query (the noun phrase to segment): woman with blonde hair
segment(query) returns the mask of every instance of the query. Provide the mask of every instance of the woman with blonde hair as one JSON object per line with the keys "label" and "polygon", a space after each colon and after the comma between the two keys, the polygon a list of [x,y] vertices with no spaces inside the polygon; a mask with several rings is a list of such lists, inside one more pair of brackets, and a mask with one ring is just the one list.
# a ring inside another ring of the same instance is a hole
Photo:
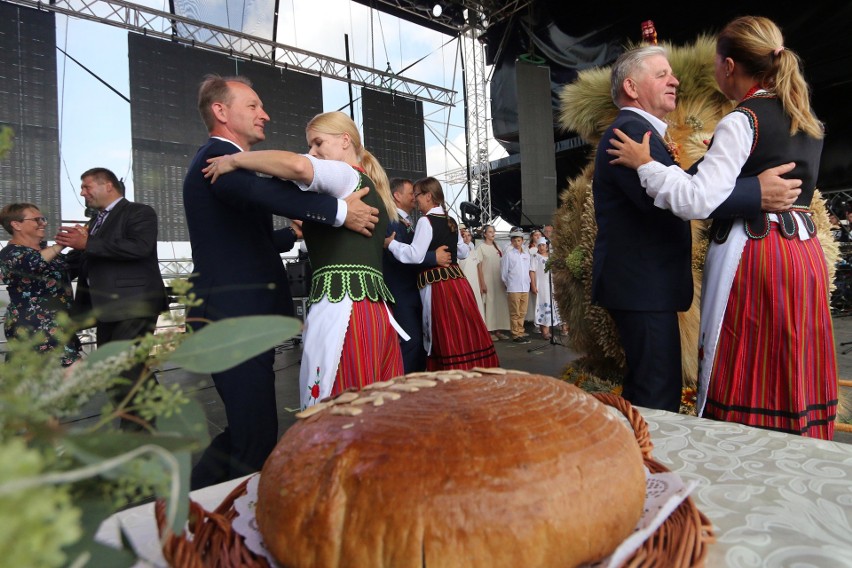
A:
{"label": "woman with blonde hair", "polygon": [[417,181],[414,185],[416,203],[422,214],[416,225],[411,245],[394,240],[392,235],[385,240],[385,245],[398,261],[409,264],[420,264],[428,251],[447,246],[451,256],[450,267],[435,267],[422,270],[418,278],[423,308],[423,324],[424,346],[427,353],[427,370],[460,369],[498,366],[499,362],[495,348],[477,308],[472,289],[458,263],[458,259],[466,257],[469,252],[467,245],[461,239],[456,221],[447,215],[442,185],[432,176]]}
{"label": "woman with blonde hair", "polygon": [[[359,389],[373,382],[387,380],[404,373],[397,332],[407,338],[394,320],[387,305],[393,298],[384,281],[382,270],[383,239],[388,220],[397,216],[386,173],[372,154],[364,148],[356,124],[341,111],[318,114],[306,125],[306,136],[310,152],[306,155],[276,150],[244,152],[210,159],[205,174],[214,178],[240,167],[294,181],[305,190],[320,191],[341,198],[354,191],[365,191],[363,201],[379,210],[379,220],[370,238],[345,229],[308,221],[301,225],[313,272],[309,299],[310,305],[303,332],[304,346],[300,374],[302,409],[311,406],[323,399],[349,388]],[[343,162],[342,167],[331,170],[317,160]]]}
{"label": "woman with blonde hair", "polygon": [[747,16],[732,20],[718,35],[715,62],[715,77],[721,91],[739,105],[718,123],[709,149],[692,176],[673,166],[665,167],[649,158],[647,134],[641,146],[617,131],[609,153],[617,157],[613,162],[637,169],[643,186],[658,207],[667,208],[683,219],[707,219],[731,192],[738,178],[753,176],[782,162],[796,162],[788,177],[802,180],[801,193],[789,211],[765,212],[752,218],[714,219],[704,270],[699,341],[699,413],[708,417],[814,437],[832,440],[837,402],[837,368],[833,326],[830,313],[828,271],[810,209],[819,168],[824,129],[811,110],[808,90],[797,55],[785,46],[780,29],[768,18]]}
{"label": "woman with blonde hair", "polygon": [[[388,176],[373,154],[363,146],[360,134],[353,120],[343,112],[336,111],[318,114],[307,123],[306,130],[308,144],[311,149],[311,154],[322,159],[340,159],[345,156],[347,160],[342,160],[362,170],[372,182],[390,219],[397,220],[398,216],[395,203],[392,198]],[[331,154],[339,157],[335,158],[328,155],[328,146],[323,146],[330,140],[339,141],[340,149]]]}

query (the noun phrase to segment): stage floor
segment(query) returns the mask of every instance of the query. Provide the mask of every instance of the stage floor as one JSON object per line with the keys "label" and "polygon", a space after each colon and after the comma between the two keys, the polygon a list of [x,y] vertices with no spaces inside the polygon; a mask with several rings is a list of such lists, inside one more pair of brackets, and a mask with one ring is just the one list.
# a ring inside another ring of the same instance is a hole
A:
{"label": "stage floor", "polygon": [[[552,376],[560,376],[565,365],[581,355],[566,345],[552,343],[543,340],[539,334],[533,332],[532,326],[528,324],[527,329],[530,334],[531,344],[516,344],[506,339],[495,343],[502,367]],[[301,352],[301,342],[290,340],[277,349],[275,362],[277,403],[279,412],[279,436],[296,421],[294,415],[298,408],[298,381]],[[158,380],[164,384],[180,383],[185,392],[195,397],[204,407],[211,435],[215,435],[222,431],[226,424],[224,407],[208,375],[196,375],[168,365],[158,373]],[[838,349],[839,374],[841,379],[852,380],[852,317],[836,317],[835,322],[835,332]],[[840,387],[840,417],[852,423],[852,387]],[[103,400],[96,399],[91,401],[78,421],[83,422],[95,421]],[[834,441],[852,444],[852,432],[836,431]]]}

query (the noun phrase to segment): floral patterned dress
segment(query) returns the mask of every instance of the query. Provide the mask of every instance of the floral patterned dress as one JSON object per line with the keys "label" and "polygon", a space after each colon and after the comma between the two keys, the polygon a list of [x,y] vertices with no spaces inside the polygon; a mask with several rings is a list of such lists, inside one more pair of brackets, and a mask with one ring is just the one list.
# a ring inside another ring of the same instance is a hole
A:
{"label": "floral patterned dress", "polygon": [[549,256],[544,256],[537,254],[531,257],[531,271],[535,273],[536,285],[538,291],[535,308],[535,320],[536,325],[553,326],[560,326],[562,322],[555,299],[555,290],[552,294],[550,275],[546,269],[547,263]]}
{"label": "floral patterned dress", "polygon": [[[64,255],[59,255],[51,261],[45,261],[38,250],[25,246],[10,243],[0,251],[0,277],[7,288],[9,303],[6,309],[4,331],[7,339],[14,338],[19,330],[26,330],[30,333],[43,332],[46,338],[44,342],[37,347],[39,351],[45,352],[57,347],[55,336],[59,331],[56,321],[57,313],[70,310],[72,300],[72,290]],[[61,348],[60,360],[63,366],[69,366],[80,357],[80,346],[79,341],[75,335],[69,343]]]}

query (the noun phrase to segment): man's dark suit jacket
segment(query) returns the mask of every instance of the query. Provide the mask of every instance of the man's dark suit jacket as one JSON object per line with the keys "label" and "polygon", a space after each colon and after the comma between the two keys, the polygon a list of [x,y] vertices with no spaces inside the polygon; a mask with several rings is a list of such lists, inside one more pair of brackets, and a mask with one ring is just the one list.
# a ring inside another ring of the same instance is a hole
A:
{"label": "man's dark suit jacket", "polygon": [[199,150],[191,164],[184,182],[183,197],[194,262],[193,292],[205,302],[199,307],[191,310],[191,316],[214,320],[243,315],[293,315],[293,304],[284,266],[279,254],[290,250],[295,241],[291,230],[273,230],[273,214],[333,225],[337,210],[337,200],[327,195],[302,191],[292,183],[274,178],[262,177],[246,170],[238,170],[221,177],[213,185],[201,172],[208,158],[239,152],[237,146],[221,139],[211,138]]}
{"label": "man's dark suit jacket", "polygon": [[[422,338],[422,305],[416,278],[423,266],[436,266],[436,251],[429,251],[421,264],[416,265],[399,262],[387,248],[383,253],[383,277],[394,298],[393,314],[396,320],[411,338],[407,341],[401,342],[401,348],[405,372],[426,371],[426,356]],[[395,233],[395,240],[410,245],[414,235],[414,223],[409,229],[401,219],[397,221],[390,221],[385,236]]]}
{"label": "man's dark suit jacket", "polygon": [[[624,166],[608,164],[614,158],[605,151],[614,137],[613,129],[617,128],[639,142],[647,131],[655,132],[650,122],[636,112],[621,109],[616,119],[602,137],[595,160],[593,187],[597,234],[594,251],[592,281],[592,303],[609,309],[645,311],[684,311],[689,308],[693,295],[693,285],[690,223],[677,217],[669,211],[657,208],[642,186],[636,171]],[[739,180],[733,194],[712,214],[713,218],[744,215],[760,210],[760,188],[756,177]],[[656,134],[651,134],[650,145],[652,159],[668,166],[674,163],[662,139]]]}
{"label": "man's dark suit jacket", "polygon": [[[221,177],[212,185],[202,172],[208,158],[239,152],[237,146],[223,139],[211,138],[198,152],[190,165],[183,187],[183,197],[194,262],[193,291],[203,302],[201,306],[191,309],[189,315],[216,321],[228,317],[255,315],[292,315],[294,310],[285,268],[279,253],[290,250],[296,241],[291,230],[273,230],[273,214],[330,224],[334,224],[338,200],[327,195],[302,191],[292,183],[256,175],[246,170],[237,170]],[[190,483],[193,490],[260,470],[278,440],[278,423],[275,393],[274,352],[270,349],[230,369],[211,376],[224,404],[228,421],[228,427],[213,439],[193,469]],[[194,328],[204,324],[193,321]]]}
{"label": "man's dark suit jacket", "polygon": [[[416,296],[419,303],[419,292],[417,286],[417,276],[420,270],[420,266],[400,262],[385,248],[383,255],[383,269],[384,279],[398,304],[401,296],[412,298]],[[411,244],[413,237],[413,223],[410,232],[401,219],[396,221],[391,220],[388,224],[386,236],[395,233],[395,240],[407,244]],[[434,261],[434,251],[432,255]]]}
{"label": "man's dark suit jacket", "polygon": [[[74,302],[73,313],[81,315],[92,311],[99,322],[112,322],[147,317],[155,317],[167,307],[165,289],[159,267],[157,252],[158,223],[156,213],[150,206],[121,199],[113,208],[95,234],[90,234],[84,251],[72,251],[68,256],[73,274],[79,278]],[[94,217],[89,224],[90,232],[94,222]]]}

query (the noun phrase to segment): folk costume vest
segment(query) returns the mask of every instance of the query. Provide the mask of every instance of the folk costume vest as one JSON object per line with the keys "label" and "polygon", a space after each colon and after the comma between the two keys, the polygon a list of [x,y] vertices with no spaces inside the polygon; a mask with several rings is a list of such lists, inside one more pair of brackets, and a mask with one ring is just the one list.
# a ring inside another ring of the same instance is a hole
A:
{"label": "folk costume vest", "polygon": [[[802,190],[791,210],[776,214],[780,232],[786,238],[796,238],[799,223],[803,224],[809,235],[813,236],[816,231],[813,221],[808,213],[816,185],[812,164],[819,163],[822,147],[822,140],[817,140],[800,131],[793,137],[791,146],[789,132],[791,122],[777,97],[767,91],[760,91],[743,100],[734,110],[745,115],[753,127],[754,137],[750,155],[741,171],[740,177],[753,177],[765,170],[767,164],[780,165],[795,159],[796,166],[788,177],[802,179]],[[745,220],[745,229],[749,238],[756,239],[766,238],[770,230],[770,213],[764,212],[756,216]],[[714,220],[711,229],[711,238],[719,244],[725,242],[733,225],[733,219]]]}
{"label": "folk costume vest", "polygon": [[[432,214],[426,216],[431,225],[433,234],[429,247],[429,251],[433,251],[442,246],[446,245],[451,255],[451,263],[449,267],[434,267],[421,271],[418,277],[418,287],[422,288],[437,281],[461,278],[465,278],[464,274],[457,262],[457,253],[458,233],[450,230],[450,218],[445,214]],[[457,225],[453,219],[453,224]]]}
{"label": "folk costume vest", "polygon": [[364,300],[393,302],[393,296],[384,281],[382,269],[383,239],[374,235],[384,235],[388,222],[388,215],[372,181],[358,168],[360,174],[360,185],[355,191],[370,188],[369,193],[363,198],[363,202],[379,210],[379,221],[373,230],[374,237],[366,237],[358,233],[342,228],[338,230],[328,230],[328,226],[307,221],[303,222],[303,231],[313,271],[309,301],[310,305],[326,297],[331,303],[337,303],[347,296],[354,301]]}

